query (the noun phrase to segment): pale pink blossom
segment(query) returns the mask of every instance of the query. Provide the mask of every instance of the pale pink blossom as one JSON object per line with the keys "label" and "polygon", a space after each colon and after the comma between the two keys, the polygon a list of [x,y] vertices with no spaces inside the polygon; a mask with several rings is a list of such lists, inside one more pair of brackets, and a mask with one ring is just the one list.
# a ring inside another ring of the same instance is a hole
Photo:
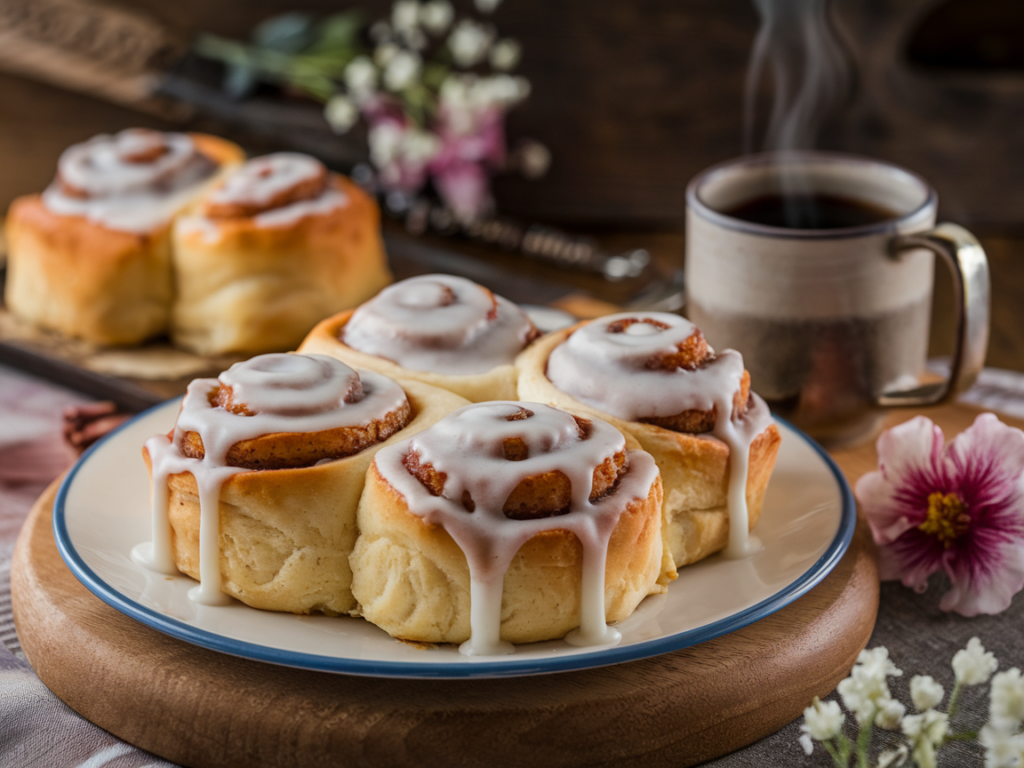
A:
{"label": "pale pink blossom", "polygon": [[879,469],[862,477],[856,484],[856,494],[880,550],[881,578],[898,580],[922,593],[930,575],[941,569],[948,574],[952,587],[943,597],[939,607],[969,616],[1002,612],[1024,585],[1024,433],[999,421],[993,414],[983,414],[967,429],[946,445],[941,429],[928,419],[919,416],[882,434],[878,442]]}

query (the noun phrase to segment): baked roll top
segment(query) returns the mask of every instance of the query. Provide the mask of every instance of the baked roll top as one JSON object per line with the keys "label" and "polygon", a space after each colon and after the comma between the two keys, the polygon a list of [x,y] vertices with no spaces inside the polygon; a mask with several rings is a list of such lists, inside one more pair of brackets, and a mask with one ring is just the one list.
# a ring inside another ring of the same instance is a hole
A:
{"label": "baked roll top", "polygon": [[294,348],[319,320],[362,302],[391,281],[379,229],[379,211],[373,199],[346,178],[330,173],[318,160],[300,153],[278,153],[250,160],[224,180],[177,222],[174,233],[177,292],[173,315],[172,337],[177,345],[206,355],[229,352],[258,353]]}
{"label": "baked roll top", "polygon": [[389,287],[354,311],[322,322],[305,340],[301,349],[335,356],[357,366],[371,368],[393,376],[406,376],[449,389],[473,401],[513,398],[515,393],[514,359],[539,333],[522,310],[510,301],[465,278],[436,274],[407,279]]}
{"label": "baked roll top", "polygon": [[645,595],[661,591],[675,573],[663,573],[660,528],[661,484],[652,458],[643,451],[628,450],[622,433],[603,421],[577,417],[539,403],[493,402],[466,406],[419,435],[378,452],[359,509],[360,538],[353,553],[354,591],[364,616],[396,637],[427,642],[462,642],[464,654],[510,653],[509,644],[556,638],[579,626],[570,640],[583,644],[615,643],[616,633],[604,624],[628,616]]}
{"label": "baked roll top", "polygon": [[547,337],[522,358],[519,396],[547,401],[564,407],[607,416],[620,428],[632,434],[656,458],[665,483],[665,533],[677,567],[724,548],[729,556],[742,556],[758,546],[747,539],[759,516],[765,490],[778,447],[779,435],[764,401],[750,391],[750,378],[737,351],[714,352],[692,322],[670,313],[626,313],[608,316]]}
{"label": "baked roll top", "polygon": [[242,162],[242,151],[234,144],[211,136],[129,129],[114,135],[102,135],[67,149],[60,157],[55,180],[43,194],[21,197],[12,204],[7,221],[9,267],[5,298],[13,313],[34,324],[98,344],[133,344],[167,330],[173,291],[171,271],[169,226],[173,218],[226,168]]}
{"label": "baked roll top", "polygon": [[201,581],[192,597],[205,604],[223,602],[222,591],[254,607],[303,613],[317,610],[336,615],[354,609],[348,556],[356,538],[355,515],[367,468],[376,449],[408,428],[421,429],[465,402],[445,392],[414,386],[408,389],[377,373],[355,371],[333,358],[273,353],[234,365],[217,379],[199,379],[190,385],[172,434],[153,437],[144,445],[153,485],[153,544],[139,555],[145,565],[169,573],[179,570]]}

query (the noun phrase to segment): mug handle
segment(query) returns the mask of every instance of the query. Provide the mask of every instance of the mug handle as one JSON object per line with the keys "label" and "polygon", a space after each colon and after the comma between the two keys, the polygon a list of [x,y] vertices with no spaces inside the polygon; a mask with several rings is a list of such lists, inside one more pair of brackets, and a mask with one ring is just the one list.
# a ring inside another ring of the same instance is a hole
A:
{"label": "mug handle", "polygon": [[922,406],[940,403],[971,386],[984,366],[989,334],[990,296],[990,279],[986,256],[978,240],[964,228],[952,223],[943,223],[926,232],[896,236],[890,243],[890,254],[897,259],[902,251],[913,248],[926,248],[941,256],[951,270],[957,306],[956,334],[952,356],[949,377],[942,382],[926,384],[908,390],[884,392],[878,399],[878,404],[884,406]]}

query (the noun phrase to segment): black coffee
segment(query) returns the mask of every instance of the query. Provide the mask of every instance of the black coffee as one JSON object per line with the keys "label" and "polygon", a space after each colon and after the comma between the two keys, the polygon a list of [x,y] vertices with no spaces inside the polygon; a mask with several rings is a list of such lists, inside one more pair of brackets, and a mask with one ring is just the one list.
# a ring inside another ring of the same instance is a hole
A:
{"label": "black coffee", "polygon": [[784,195],[779,192],[751,199],[722,212],[729,216],[753,223],[777,227],[797,229],[832,229],[854,227],[873,224],[897,217],[897,213],[882,206],[860,200],[828,194],[811,193]]}

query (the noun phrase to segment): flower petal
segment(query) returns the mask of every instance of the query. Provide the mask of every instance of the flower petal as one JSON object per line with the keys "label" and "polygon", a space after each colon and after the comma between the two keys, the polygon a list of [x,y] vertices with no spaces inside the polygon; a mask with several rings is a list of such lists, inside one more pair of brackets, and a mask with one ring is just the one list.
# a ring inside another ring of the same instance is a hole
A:
{"label": "flower petal", "polygon": [[1006,543],[997,550],[984,553],[992,567],[982,577],[966,568],[957,568],[955,563],[947,567],[952,584],[951,588],[943,597],[940,603],[940,610],[954,611],[968,617],[983,614],[998,614],[1009,606],[1014,595],[1024,587],[1024,545],[1019,541]]}

